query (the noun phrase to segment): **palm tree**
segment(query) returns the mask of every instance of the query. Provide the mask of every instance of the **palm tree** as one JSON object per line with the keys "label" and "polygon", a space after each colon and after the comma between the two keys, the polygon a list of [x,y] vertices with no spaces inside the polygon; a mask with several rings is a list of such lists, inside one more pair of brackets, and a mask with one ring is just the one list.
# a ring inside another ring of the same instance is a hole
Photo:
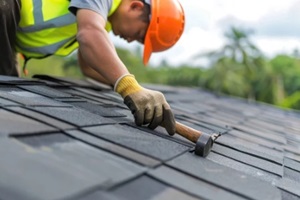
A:
{"label": "palm tree", "polygon": [[244,29],[239,29],[235,27],[231,27],[224,35],[227,40],[225,44],[222,48],[218,50],[199,54],[195,56],[196,60],[198,58],[207,57],[211,61],[211,65],[208,71],[207,76],[203,82],[204,86],[212,86],[208,89],[216,90],[218,92],[224,92],[234,94],[245,97],[251,99],[256,99],[256,93],[255,86],[257,81],[256,79],[259,68],[263,66],[264,60],[263,56],[259,49],[253,44],[249,38],[253,31]]}

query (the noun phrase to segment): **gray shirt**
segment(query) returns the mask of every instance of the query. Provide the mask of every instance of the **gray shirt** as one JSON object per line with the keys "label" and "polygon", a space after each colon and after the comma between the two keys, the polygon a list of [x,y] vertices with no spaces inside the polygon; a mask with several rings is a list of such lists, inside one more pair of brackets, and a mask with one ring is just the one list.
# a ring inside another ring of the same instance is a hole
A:
{"label": "gray shirt", "polygon": [[106,21],[111,7],[112,5],[112,1],[114,0],[71,0],[69,7],[70,12],[76,15],[77,9],[83,8],[84,9],[88,9],[94,11],[99,14],[100,14]]}

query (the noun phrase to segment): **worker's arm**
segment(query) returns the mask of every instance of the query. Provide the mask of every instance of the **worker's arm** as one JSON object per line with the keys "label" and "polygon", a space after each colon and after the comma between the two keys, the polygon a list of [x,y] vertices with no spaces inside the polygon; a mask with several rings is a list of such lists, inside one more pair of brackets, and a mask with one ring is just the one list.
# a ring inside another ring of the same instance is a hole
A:
{"label": "worker's arm", "polygon": [[79,43],[79,51],[84,63],[92,68],[106,78],[108,82],[112,85],[116,82],[119,77],[125,74],[129,73],[127,69],[118,56],[105,28],[106,21],[104,19],[101,15],[97,13],[87,9],[79,9],[76,14],[77,18],[78,28],[77,39]]}
{"label": "worker's arm", "polygon": [[81,71],[85,76],[93,79],[100,82],[105,84],[113,86],[107,81],[107,79],[101,75],[96,71],[92,68],[87,65],[87,63],[85,63],[84,59],[83,59],[81,54],[79,50],[78,55],[78,62],[81,69]]}
{"label": "worker's arm", "polygon": [[154,129],[163,123],[165,128],[171,136],[175,133],[175,119],[168,103],[167,103],[163,94],[156,91],[146,89],[139,85],[134,76],[130,75],[126,67],[119,58],[113,45],[109,38],[108,34],[104,28],[106,23],[103,17],[95,12],[85,9],[78,9],[76,16],[77,16],[78,30],[77,39],[79,43],[79,49],[80,63],[92,68],[107,80],[108,83],[115,86],[115,91],[119,93],[123,98],[125,103],[131,111],[134,116],[136,125],[144,125],[148,124],[148,127]]}

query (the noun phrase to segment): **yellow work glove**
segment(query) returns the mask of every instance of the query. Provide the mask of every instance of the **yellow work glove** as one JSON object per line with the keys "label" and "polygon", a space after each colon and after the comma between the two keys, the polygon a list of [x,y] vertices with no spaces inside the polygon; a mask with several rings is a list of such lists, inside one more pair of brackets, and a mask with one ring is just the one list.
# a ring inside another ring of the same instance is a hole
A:
{"label": "yellow work glove", "polygon": [[170,135],[174,135],[175,131],[175,121],[174,116],[169,105],[166,100],[164,96],[161,92],[146,89],[139,85],[134,76],[130,74],[128,74],[119,78],[115,85],[114,90],[118,93],[123,97],[125,103],[131,111],[134,116],[136,125],[140,126],[149,124],[148,127],[153,129],[162,124]]}

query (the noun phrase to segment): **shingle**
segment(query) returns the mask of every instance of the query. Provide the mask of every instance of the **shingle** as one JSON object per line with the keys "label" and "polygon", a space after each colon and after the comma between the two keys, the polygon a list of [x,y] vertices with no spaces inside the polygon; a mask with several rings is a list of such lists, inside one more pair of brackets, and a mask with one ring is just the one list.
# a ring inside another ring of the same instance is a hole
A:
{"label": "shingle", "polygon": [[206,113],[206,117],[209,118],[213,118],[224,122],[231,126],[238,124],[244,121],[245,120],[245,116],[241,113],[225,112],[221,110],[218,110],[218,112],[208,113]]}
{"label": "shingle", "polygon": [[293,160],[289,158],[285,157],[284,160],[284,166],[297,171],[300,172],[300,162],[299,162],[295,160]]}
{"label": "shingle", "polygon": [[38,199],[49,200],[66,198],[94,188],[103,189],[113,186],[122,182],[140,175],[145,169],[126,160],[94,148],[75,140],[64,140],[60,138],[58,142],[54,142],[58,135],[54,134],[50,143],[47,142],[51,136],[47,134],[47,140],[43,139],[39,141],[45,141],[44,146],[28,145],[20,140],[18,141],[11,139],[0,139],[0,155],[1,159],[0,172],[0,195],[1,199],[28,199],[33,200]]}
{"label": "shingle", "polygon": [[247,117],[254,117],[259,115],[260,112],[261,114],[261,109],[253,105],[249,104],[247,104],[244,100],[244,99],[221,96],[218,98],[212,98],[206,101],[208,105],[213,106],[216,110],[229,113],[233,113]]}
{"label": "shingle", "polygon": [[249,134],[245,132],[238,130],[230,130],[228,134],[229,134],[235,137],[240,138],[247,141],[260,145],[264,147],[265,147],[276,150],[280,152],[282,152],[284,151],[283,146],[268,140],[268,139],[256,137],[255,135]]}
{"label": "shingle", "polygon": [[300,198],[300,197],[298,197],[295,195],[290,193],[283,190],[281,191],[282,195],[282,199],[285,200],[299,200]]}
{"label": "shingle", "polygon": [[126,200],[122,197],[117,197],[114,195],[108,192],[104,191],[97,191],[95,192],[85,192],[88,194],[81,195],[76,197],[76,196],[72,198],[69,199],[73,200]]}
{"label": "shingle", "polygon": [[19,107],[8,107],[10,108],[6,108],[6,109],[22,115],[28,116],[27,117],[35,120],[40,121],[50,126],[55,127],[59,129],[64,130],[72,129],[76,128],[76,127],[68,123],[64,123],[63,121],[41,114],[35,111],[31,110],[27,108]]}
{"label": "shingle", "polygon": [[22,86],[18,86],[18,87],[31,92],[35,93],[51,98],[66,98],[73,97],[69,94],[67,94],[51,88],[44,85],[20,85]]}
{"label": "shingle", "polygon": [[184,172],[199,178],[200,179],[207,182],[223,188],[236,194],[252,199],[262,199],[266,200],[268,199],[272,200],[277,199],[281,199],[280,191],[266,182],[262,181],[251,176],[221,165],[200,157],[192,154],[186,153],[168,162],[168,166],[169,165]]}
{"label": "shingle", "polygon": [[284,167],[284,177],[295,181],[299,183],[300,183],[300,172],[297,171],[286,167]]}
{"label": "shingle", "polygon": [[[190,148],[192,152],[193,149],[194,151],[195,145],[196,144],[176,133],[172,136],[170,136],[164,128],[160,126],[159,126],[154,130],[149,129],[146,127],[138,127],[138,129],[145,131],[157,136],[162,137],[168,140],[173,141],[177,143],[181,144]],[[136,127],[136,125],[132,123],[125,123],[128,125],[132,125],[130,126]]]}
{"label": "shingle", "polygon": [[218,144],[214,144],[214,146],[213,151],[219,154],[233,159],[246,164],[263,170],[277,175],[280,176],[284,175],[283,174],[283,169],[282,165],[271,162],[262,158],[260,158],[246,154],[247,153],[240,152],[235,150]]}
{"label": "shingle", "polygon": [[300,192],[299,187],[300,189],[300,183],[290,179],[286,178],[281,178],[283,179],[278,180],[275,184],[277,187],[290,193],[294,195],[295,195],[300,198]]}
{"label": "shingle", "polygon": [[21,105],[17,103],[10,100],[5,99],[0,97],[0,106],[5,106],[3,107],[10,106],[16,106]]}
{"label": "shingle", "polygon": [[71,105],[81,108],[95,114],[105,117],[111,117],[109,118],[118,117],[126,117],[126,115],[119,113],[112,108],[108,108],[100,105],[94,104],[87,102],[74,102],[69,104],[73,104]]}
{"label": "shingle", "polygon": [[[161,90],[161,87],[160,87],[154,86],[156,87],[147,87],[152,89],[162,91],[165,95],[166,99],[170,100],[171,105],[173,101],[174,102],[183,102],[181,101],[188,102],[207,102],[207,100],[213,98],[211,97],[215,97],[215,95],[199,90],[195,89],[196,90],[184,88],[183,89],[179,88],[173,88],[166,90]],[[212,109],[212,110],[216,108],[214,107],[210,108],[208,108],[208,110]]]}
{"label": "shingle", "polygon": [[186,100],[182,102],[177,102],[180,95],[174,95],[173,93],[172,98],[170,95],[166,95],[166,98],[171,99],[170,104],[171,108],[174,110],[180,111],[185,113],[188,114],[200,114],[204,113],[213,112],[216,110],[214,107],[207,105],[197,101],[194,101],[190,99],[187,102]]}
{"label": "shingle", "polygon": [[[206,107],[201,107],[193,104],[195,103],[191,101],[192,102],[182,102],[170,103],[172,108],[172,109],[179,110],[183,111],[190,114],[194,114],[203,113],[209,111]],[[177,99],[172,99],[175,100]]]}
{"label": "shingle", "polygon": [[227,132],[229,130],[228,128],[220,127],[216,125],[211,124],[203,122],[200,122],[194,118],[190,118],[190,116],[180,116],[176,118],[179,119],[185,124],[188,126],[190,126],[195,129],[203,132],[210,133],[219,133],[221,134]]}
{"label": "shingle", "polygon": [[85,102],[87,101],[79,97],[72,97],[70,98],[55,98],[55,100],[62,102],[67,104],[75,102],[76,103],[80,103]]}
{"label": "shingle", "polygon": [[284,134],[275,133],[264,129],[260,127],[253,127],[249,126],[246,124],[242,125],[235,125],[234,128],[238,130],[240,130],[247,133],[248,134],[255,136],[259,138],[267,139],[268,140],[276,144],[276,143],[281,145],[282,144],[286,144],[286,140],[284,136]]}
{"label": "shingle", "polygon": [[122,100],[121,96],[117,96],[114,92],[113,94],[109,91],[103,92],[99,92],[99,91],[88,88],[72,87],[73,90],[77,92],[77,94],[81,94],[85,96],[92,96],[111,101],[113,101],[121,103],[123,102],[123,98]]}
{"label": "shingle", "polygon": [[[192,196],[170,187],[151,178],[146,176],[143,176],[130,182],[126,184],[116,188],[111,191],[115,196],[121,197],[127,200],[170,200],[177,199],[194,200],[199,199]],[[130,191],[132,192],[127,192]]]}
{"label": "shingle", "polygon": [[92,87],[100,89],[105,89],[108,87],[104,85],[102,85],[102,88],[99,88],[100,84],[96,85],[94,84],[90,84],[92,83],[88,81],[83,79],[78,79],[63,77],[56,77],[45,75],[34,75],[33,78],[37,78],[43,80],[50,81],[61,84],[61,85],[66,86],[75,86],[86,87],[91,88]]}
{"label": "shingle", "polygon": [[70,94],[76,97],[78,97],[88,102],[94,103],[97,104],[106,105],[117,106],[121,103],[115,102],[114,102],[106,98],[99,97],[97,96],[99,95],[95,96],[88,95],[80,91],[69,88],[67,89],[61,89],[60,91]]}
{"label": "shingle", "polygon": [[248,126],[256,127],[260,127],[271,131],[277,133],[281,133],[281,134],[285,133],[285,127],[281,125],[283,124],[278,124],[278,122],[274,123],[276,122],[267,122],[261,119],[263,117],[259,116],[255,119],[248,119],[247,122]]}
{"label": "shingle", "polygon": [[[58,145],[56,144],[61,144],[66,143],[73,142],[75,141],[71,138],[70,138],[63,134],[59,133],[48,133],[50,134],[36,135],[31,135],[19,136],[13,137],[19,141],[28,145],[35,148],[40,148],[53,146]],[[56,147],[52,147],[54,148]]]}
{"label": "shingle", "polygon": [[300,151],[300,134],[298,132],[292,133],[291,131],[287,133],[285,133],[285,136],[287,140],[287,146],[292,146],[298,148]]}
{"label": "shingle", "polygon": [[285,152],[289,152],[296,155],[300,156],[300,148],[292,146],[286,145],[284,147]]}
{"label": "shingle", "polygon": [[269,160],[278,164],[282,165],[283,163],[283,153],[281,152],[258,145],[257,144],[246,141],[239,138],[234,137],[230,134],[226,134],[226,136],[224,137],[219,137],[216,141],[216,143],[221,144],[229,148],[255,156],[267,160]]}
{"label": "shingle", "polygon": [[280,179],[281,177],[272,173],[262,170],[256,167],[251,166],[245,163],[240,162],[239,160],[235,160],[229,157],[228,157],[221,155],[218,154],[212,151],[207,157],[207,159],[219,164],[247,174],[257,178],[268,182],[271,184],[276,180]]}
{"label": "shingle", "polygon": [[162,163],[160,161],[155,159],[139,153],[133,150],[128,149],[119,145],[117,145],[113,142],[106,141],[96,137],[84,132],[76,130],[72,131],[66,131],[67,134],[81,141],[99,148],[106,151],[113,153],[117,155],[145,166],[152,167],[158,166],[158,165]]}
{"label": "shingle", "polygon": [[222,121],[218,119],[213,118],[210,116],[205,115],[207,114],[198,115],[200,114],[194,115],[190,115],[180,113],[182,114],[177,117],[180,118],[187,118],[188,121],[192,121],[190,120],[196,121],[201,124],[201,123],[212,126],[213,127],[220,129],[221,131],[229,128],[227,127],[230,127],[230,124],[226,122]]}
{"label": "shingle", "polygon": [[159,167],[154,170],[148,172],[148,174],[161,181],[166,183],[167,184],[191,194],[197,196],[202,199],[221,199],[225,200],[244,199],[243,197],[225,190],[219,187],[196,178],[180,172],[173,169],[165,166],[160,166],[162,167]]}
{"label": "shingle", "polygon": [[0,137],[3,136],[11,135],[16,134],[23,134],[47,132],[51,132],[56,130],[56,129],[47,125],[29,118],[10,112],[6,110],[0,109],[0,128],[1,126],[0,133]]}
{"label": "shingle", "polygon": [[289,158],[298,162],[300,162],[300,155],[298,155],[291,153],[287,151],[285,153],[285,157],[288,158]]}
{"label": "shingle", "polygon": [[104,125],[106,126],[101,126],[84,128],[84,130],[89,132],[94,135],[98,137],[103,138],[115,143],[126,147],[136,151],[153,157],[162,160],[167,160],[189,150],[189,148],[185,146],[154,135],[148,133],[129,126],[123,125]]}
{"label": "shingle", "polygon": [[46,115],[48,115],[52,117],[72,124],[73,125],[81,127],[84,126],[99,125],[103,124],[112,123],[112,121],[111,120],[100,116],[89,112],[85,110],[80,109],[73,107],[41,107],[37,108],[33,108],[33,109]]}
{"label": "shingle", "polygon": [[66,106],[66,105],[62,103],[46,97],[30,92],[24,90],[11,87],[4,87],[6,88],[0,87],[0,96],[18,103],[28,106]]}

